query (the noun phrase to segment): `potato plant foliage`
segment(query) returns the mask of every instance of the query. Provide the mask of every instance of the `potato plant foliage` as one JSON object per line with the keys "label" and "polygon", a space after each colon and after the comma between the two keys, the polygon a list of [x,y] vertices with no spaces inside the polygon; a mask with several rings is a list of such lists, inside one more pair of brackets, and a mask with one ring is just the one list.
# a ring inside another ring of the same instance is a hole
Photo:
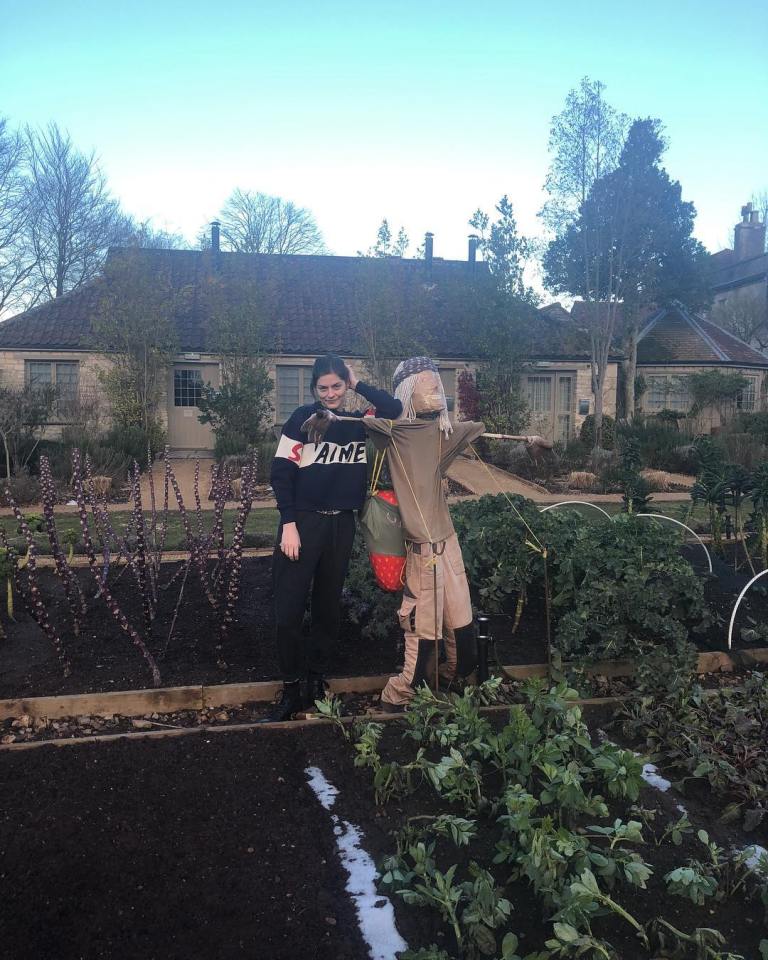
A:
{"label": "potato plant foliage", "polygon": [[[691,826],[681,818],[670,824],[653,824],[650,812],[639,806],[644,758],[609,741],[594,743],[575,702],[576,692],[562,683],[548,690],[542,680],[528,681],[523,688],[524,702],[510,706],[506,722],[494,725],[480,708],[500,695],[499,679],[442,698],[421,687],[402,718],[403,741],[413,746],[399,762],[382,756],[383,725],[361,720],[346,734],[355,752],[355,765],[371,771],[376,803],[397,805],[404,796],[423,797],[430,812],[408,818],[396,835],[396,849],[381,864],[381,888],[413,907],[435,911],[451,933],[440,947],[423,945],[403,953],[402,960],[480,960],[543,960],[576,957],[618,960],[621,954],[605,937],[605,927],[594,921],[607,916],[628,929],[642,955],[723,960],[738,958],[727,951],[724,937],[715,929],[680,930],[662,916],[641,922],[633,913],[633,891],[645,888],[655,871],[644,857],[663,843],[675,850]],[[746,857],[732,858],[701,833],[702,861],[683,861],[666,876],[667,893],[694,900],[740,898],[768,905],[768,875],[745,869]],[[515,885],[523,884],[533,890],[541,910],[542,937],[523,954],[515,927]],[[331,700],[320,705],[327,717],[339,719]]]}
{"label": "potato plant foliage", "polygon": [[704,628],[709,621],[701,582],[688,562],[680,556],[678,535],[670,529],[631,514],[617,516],[613,521],[587,519],[575,511],[539,513],[531,502],[517,497],[514,510],[503,497],[488,497],[454,506],[453,515],[476,604],[488,612],[510,611],[510,602],[543,597],[544,563],[541,553],[531,547],[532,534],[546,547],[548,570],[551,585],[555,645],[565,657],[592,660],[641,656],[656,645],[673,646],[684,644],[690,631]]}

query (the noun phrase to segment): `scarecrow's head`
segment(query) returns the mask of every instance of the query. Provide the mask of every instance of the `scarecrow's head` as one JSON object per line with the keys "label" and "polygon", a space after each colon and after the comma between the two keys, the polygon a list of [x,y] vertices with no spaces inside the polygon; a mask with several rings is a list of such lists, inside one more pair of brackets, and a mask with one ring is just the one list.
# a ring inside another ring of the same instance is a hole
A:
{"label": "scarecrow's head", "polygon": [[395,396],[403,403],[403,419],[429,418],[433,417],[440,420],[440,427],[447,436],[452,432],[444,389],[436,364],[429,357],[414,357],[400,363],[394,372],[393,387]]}

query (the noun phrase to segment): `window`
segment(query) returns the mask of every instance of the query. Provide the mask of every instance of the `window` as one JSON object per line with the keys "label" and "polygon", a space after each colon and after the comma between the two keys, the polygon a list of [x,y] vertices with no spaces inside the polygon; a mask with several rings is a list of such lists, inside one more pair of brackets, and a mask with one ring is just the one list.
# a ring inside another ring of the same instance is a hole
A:
{"label": "window", "polygon": [[558,381],[557,410],[557,433],[556,440],[563,442],[567,442],[571,434],[571,415],[573,400],[573,378],[570,376],[559,376]]}
{"label": "window", "polygon": [[691,403],[687,380],[685,376],[660,375],[646,377],[647,389],[645,407],[649,412],[657,412],[664,409],[686,412],[690,409]]}
{"label": "window", "polygon": [[201,371],[196,368],[174,369],[174,407],[196,407],[199,403],[203,384]]}
{"label": "window", "polygon": [[287,420],[296,408],[302,405],[313,403],[315,399],[310,388],[312,370],[311,366],[300,366],[278,365],[276,369],[277,391],[277,416],[278,422],[283,423]]}
{"label": "window", "polygon": [[756,410],[757,394],[757,379],[753,377],[747,377],[748,382],[746,387],[736,395],[736,405],[737,409],[745,412],[753,412]]}
{"label": "window", "polygon": [[455,407],[456,377],[456,368],[441,368],[439,372],[446,398],[448,411],[453,411]]}
{"label": "window", "polygon": [[67,411],[78,400],[79,376],[79,361],[31,361],[27,360],[25,364],[25,381],[29,386],[42,388],[53,387],[56,391],[56,400],[54,406],[53,414],[58,420],[66,417]]}
{"label": "window", "polygon": [[550,415],[552,406],[552,378],[548,376],[530,376],[527,378],[528,398],[528,403],[532,414],[543,414]]}

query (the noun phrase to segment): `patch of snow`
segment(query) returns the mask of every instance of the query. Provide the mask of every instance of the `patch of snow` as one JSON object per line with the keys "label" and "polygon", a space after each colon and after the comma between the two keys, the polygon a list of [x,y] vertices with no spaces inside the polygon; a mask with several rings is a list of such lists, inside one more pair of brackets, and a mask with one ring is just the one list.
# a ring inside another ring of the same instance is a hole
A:
{"label": "patch of snow", "polygon": [[669,791],[672,783],[658,774],[658,769],[653,763],[645,763],[642,772],[642,777],[647,783],[663,792]]}
{"label": "patch of snow", "polygon": [[[408,945],[401,937],[396,927],[393,907],[390,899],[376,891],[377,872],[374,863],[362,846],[362,838],[359,828],[331,813],[340,859],[349,876],[345,887],[355,903],[361,932],[369,950],[371,960],[396,960],[397,954],[408,949]],[[330,812],[335,802],[339,792],[325,777],[318,767],[308,767],[305,771],[309,779],[309,784],[322,806]]]}

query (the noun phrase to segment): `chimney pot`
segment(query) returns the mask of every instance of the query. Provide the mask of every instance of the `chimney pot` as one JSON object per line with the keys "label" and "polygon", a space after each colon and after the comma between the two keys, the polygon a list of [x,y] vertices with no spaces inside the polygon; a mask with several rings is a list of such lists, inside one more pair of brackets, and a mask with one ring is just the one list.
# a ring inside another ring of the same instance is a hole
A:
{"label": "chimney pot", "polygon": [[433,249],[434,235],[430,232],[425,233],[424,250],[425,268],[428,277],[431,277],[432,273],[433,259]]}
{"label": "chimney pot", "polygon": [[211,222],[211,248],[214,253],[220,252],[220,223],[217,219]]}
{"label": "chimney pot", "polygon": [[479,239],[476,234],[470,234],[468,238],[468,261],[471,265],[475,263],[477,258],[477,251]]}
{"label": "chimney pot", "polygon": [[760,256],[765,250],[766,223],[760,222],[758,211],[753,210],[753,205],[749,203],[741,207],[742,221],[734,228],[734,246],[735,260],[739,262]]}

